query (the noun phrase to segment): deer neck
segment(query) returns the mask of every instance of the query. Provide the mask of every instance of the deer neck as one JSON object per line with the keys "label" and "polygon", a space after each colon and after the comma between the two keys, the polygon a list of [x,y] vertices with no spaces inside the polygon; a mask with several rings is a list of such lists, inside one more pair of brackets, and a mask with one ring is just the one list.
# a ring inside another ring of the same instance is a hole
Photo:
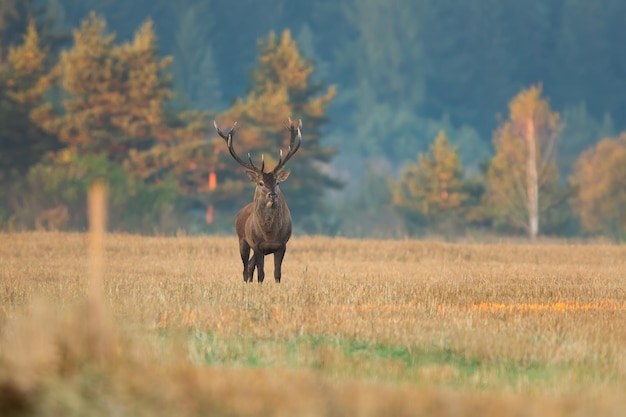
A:
{"label": "deer neck", "polygon": [[282,194],[279,194],[277,199],[273,202],[269,199],[263,196],[256,195],[254,200],[256,218],[260,226],[267,231],[276,230],[283,222],[285,214],[285,203]]}

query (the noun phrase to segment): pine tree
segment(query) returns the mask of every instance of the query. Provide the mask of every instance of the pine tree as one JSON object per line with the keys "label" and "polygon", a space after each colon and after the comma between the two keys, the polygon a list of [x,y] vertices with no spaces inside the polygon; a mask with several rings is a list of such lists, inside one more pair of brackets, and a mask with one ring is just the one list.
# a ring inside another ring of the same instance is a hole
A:
{"label": "pine tree", "polygon": [[[236,100],[232,107],[218,118],[223,125],[237,121],[240,125],[234,144],[237,152],[244,155],[249,152],[257,158],[263,153],[269,170],[277,160],[280,147],[286,149],[288,135],[284,125],[288,117],[303,120],[302,145],[296,156],[289,163],[294,172],[283,188],[289,199],[290,209],[301,216],[314,214],[323,208],[323,193],[325,189],[339,187],[338,181],[329,175],[326,165],[336,153],[336,149],[322,145],[320,128],[327,122],[326,109],[336,93],[332,86],[325,90],[322,85],[314,82],[312,78],[314,66],[301,55],[290,31],[285,30],[279,38],[273,33],[259,44],[259,58],[251,76],[252,85],[245,98]],[[225,146],[220,146],[220,150],[225,172],[219,172],[218,177],[226,179],[218,193],[224,199],[239,198],[232,203],[240,205],[249,201],[251,193],[242,193],[244,183],[239,167],[231,161]]]}
{"label": "pine tree", "polygon": [[596,145],[583,153],[577,161],[570,181],[579,191],[574,199],[574,205],[582,220],[584,229],[590,232],[602,232],[622,240],[626,237],[626,132],[615,138],[605,138]]}
{"label": "pine tree", "polygon": [[216,151],[217,139],[207,140],[210,132],[211,120],[209,113],[196,111],[187,111],[179,114],[170,116],[170,122],[169,126],[172,132],[172,139],[159,141],[144,150],[131,150],[125,163],[126,169],[135,176],[141,178],[148,183],[159,183],[170,174],[174,177],[182,194],[192,199],[192,204],[202,204],[211,198],[201,194],[209,192],[208,181],[211,172],[220,166]]}
{"label": "pine tree", "polygon": [[132,42],[119,45],[114,44],[115,34],[106,34],[106,22],[92,13],[73,34],[74,48],[63,52],[55,72],[61,79],[62,89],[70,97],[63,102],[64,112],[57,112],[51,105],[37,113],[37,121],[48,131],[57,135],[63,143],[77,150],[78,154],[105,153],[113,161],[122,162],[131,150],[147,149],[154,141],[171,139],[171,132],[167,126],[165,111],[166,102],[174,96],[170,87],[171,79],[164,72],[172,59],[168,58],[159,59],[156,47],[156,39],[151,20],[146,21],[137,32]]}
{"label": "pine tree", "polygon": [[27,0],[5,0],[0,3],[0,64],[4,63],[8,50],[11,46],[18,42],[20,37],[24,32],[25,27],[28,22],[28,16],[23,12],[31,8],[31,1]]}
{"label": "pine tree", "polygon": [[488,170],[489,202],[494,207],[496,217],[504,218],[515,227],[525,229],[532,240],[539,234],[540,215],[551,208],[562,198],[562,193],[558,191],[558,173],[555,160],[556,141],[560,131],[559,114],[551,110],[547,101],[541,97],[542,89],[540,84],[521,91],[509,104],[509,120],[503,122],[494,135],[495,155]]}
{"label": "pine tree", "polygon": [[419,154],[417,163],[409,162],[402,171],[399,181],[394,185],[393,205],[404,217],[408,224],[450,232],[459,224],[464,208],[464,201],[469,197],[464,189],[462,174],[463,170],[458,153],[456,148],[449,145],[445,133],[441,131],[430,148],[429,153]]}
{"label": "pine tree", "polygon": [[42,103],[44,94],[49,86],[49,80],[46,76],[46,62],[48,58],[48,51],[41,46],[40,38],[34,24],[31,20],[24,35],[22,44],[10,47],[6,61],[0,67],[0,177],[4,176],[8,178],[13,173],[22,175],[48,151],[55,149],[58,145],[55,138],[45,133],[31,120],[31,116]]}
{"label": "pine tree", "polygon": [[68,96],[61,111],[50,104],[37,112],[36,120],[51,133],[56,134],[69,149],[71,155],[81,157],[103,154],[112,162],[123,166],[131,179],[140,179],[150,185],[168,184],[171,180],[177,184],[180,193],[190,198],[192,205],[198,194],[205,192],[211,165],[216,158],[213,145],[205,140],[210,125],[208,114],[195,111],[176,114],[168,106],[174,96],[171,86],[172,79],[167,70],[172,61],[170,57],[159,58],[156,37],[152,21],[146,20],[128,43],[115,44],[115,33],[106,34],[106,22],[92,13],[74,33],[74,47],[62,53],[60,62],[51,73],[59,79],[64,93]]}

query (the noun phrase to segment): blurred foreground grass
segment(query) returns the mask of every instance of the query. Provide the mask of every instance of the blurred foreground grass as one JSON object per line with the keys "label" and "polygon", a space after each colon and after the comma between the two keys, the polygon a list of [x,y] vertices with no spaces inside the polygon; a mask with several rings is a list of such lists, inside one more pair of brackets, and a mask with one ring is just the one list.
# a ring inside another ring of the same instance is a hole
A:
{"label": "blurred foreground grass", "polygon": [[[626,404],[626,247],[613,245],[450,244],[412,241],[365,241],[311,237],[296,237],[289,245],[283,269],[283,283],[243,284],[235,237],[146,237],[113,234],[106,237],[102,297],[88,302],[89,241],[87,235],[54,233],[0,234],[0,415],[58,416],[259,415],[547,415],[623,415]],[[101,303],[104,318],[94,316],[93,302]]]}

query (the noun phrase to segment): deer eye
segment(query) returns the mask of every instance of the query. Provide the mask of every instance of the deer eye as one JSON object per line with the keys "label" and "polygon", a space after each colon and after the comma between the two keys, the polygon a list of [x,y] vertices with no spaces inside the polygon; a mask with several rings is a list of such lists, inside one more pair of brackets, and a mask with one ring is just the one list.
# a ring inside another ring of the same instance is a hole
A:
{"label": "deer eye", "polygon": [[263,181],[259,181],[258,185],[262,187],[263,185],[264,187],[264,182]]}

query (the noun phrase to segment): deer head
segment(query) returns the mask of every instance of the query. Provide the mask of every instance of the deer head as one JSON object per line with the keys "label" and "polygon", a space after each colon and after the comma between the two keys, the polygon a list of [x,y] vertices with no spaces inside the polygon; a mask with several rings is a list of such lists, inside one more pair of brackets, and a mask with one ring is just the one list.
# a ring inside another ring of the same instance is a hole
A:
{"label": "deer head", "polygon": [[241,159],[237,154],[233,148],[233,137],[237,127],[236,121],[231,128],[225,133],[219,129],[219,128],[214,120],[214,126],[218,133],[226,142],[231,156],[242,166],[246,169],[247,175],[252,182],[256,184],[255,196],[255,200],[264,200],[266,207],[275,207],[280,195],[279,184],[285,181],[290,176],[290,170],[282,170],[285,164],[298,150],[301,144],[301,129],[302,123],[300,119],[297,125],[289,118],[287,128],[290,132],[290,140],[287,153],[284,157],[282,149],[279,152],[279,160],[276,166],[272,171],[266,172],[264,159],[262,154],[260,167],[255,166],[249,153],[248,154],[248,162]]}

